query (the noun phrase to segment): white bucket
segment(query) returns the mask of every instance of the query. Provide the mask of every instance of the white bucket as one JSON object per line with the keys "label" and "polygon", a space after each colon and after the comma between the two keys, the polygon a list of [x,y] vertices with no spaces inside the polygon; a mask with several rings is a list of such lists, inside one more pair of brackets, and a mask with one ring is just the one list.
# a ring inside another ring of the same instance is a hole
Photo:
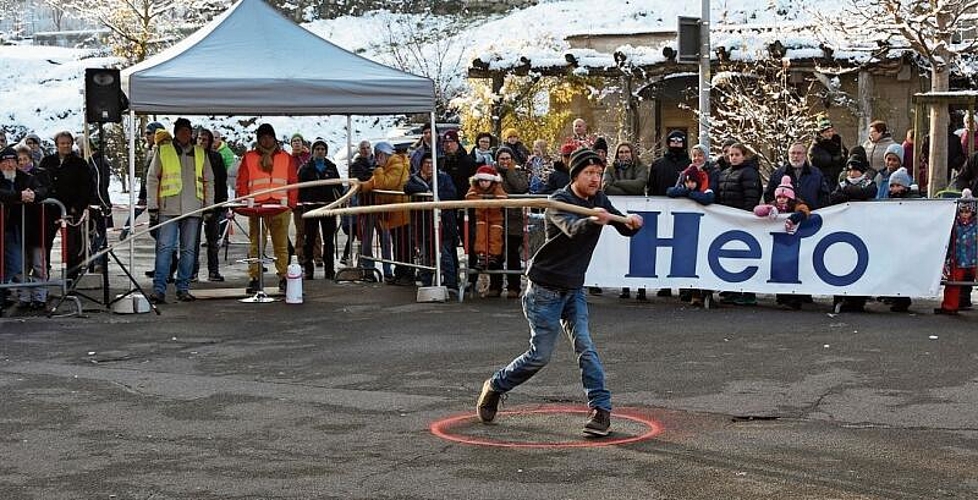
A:
{"label": "white bucket", "polygon": [[303,274],[302,266],[294,263],[289,265],[287,269],[285,301],[288,304],[302,304],[303,302],[302,282]]}

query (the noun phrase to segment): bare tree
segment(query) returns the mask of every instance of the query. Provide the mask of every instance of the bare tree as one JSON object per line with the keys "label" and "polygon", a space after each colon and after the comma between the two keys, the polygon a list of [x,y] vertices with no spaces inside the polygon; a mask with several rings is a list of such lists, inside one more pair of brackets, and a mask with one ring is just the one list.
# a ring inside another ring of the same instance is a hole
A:
{"label": "bare tree", "polygon": [[50,12],[51,20],[54,26],[54,31],[62,31],[66,13],[64,0],[43,0],[43,4],[49,8]]}
{"label": "bare tree", "polygon": [[846,105],[849,98],[829,79],[810,77],[799,83],[793,83],[790,60],[764,57],[751,60],[726,62],[721,64],[712,82],[711,143],[718,144],[731,137],[756,150],[760,171],[765,178],[785,160],[789,146],[797,140],[808,141],[827,102],[833,105]]}
{"label": "bare tree", "polygon": [[226,8],[227,1],[223,0],[48,0],[60,3],[61,8],[75,16],[103,26],[110,31],[110,44],[115,54],[126,59],[129,64],[141,62],[158,49],[165,46],[182,37],[180,31],[190,31]]}
{"label": "bare tree", "polygon": [[[978,19],[978,0],[847,0],[848,4],[834,17],[819,16],[839,32],[876,41],[883,51],[908,47],[914,51],[929,68],[931,77],[931,92],[949,91],[951,71],[957,70],[967,73],[968,60],[978,53],[978,39],[975,35],[975,24]],[[947,151],[945,139],[949,123],[948,108],[943,105],[931,105],[930,114],[929,190],[931,195],[947,186]]]}
{"label": "bare tree", "polygon": [[466,48],[459,46],[456,36],[473,22],[473,18],[435,16],[429,12],[418,16],[409,22],[391,24],[382,45],[373,48],[388,57],[394,66],[402,70],[430,78],[435,83],[436,114],[444,119],[451,115],[451,101],[461,93],[464,85],[465,66],[463,62]]}

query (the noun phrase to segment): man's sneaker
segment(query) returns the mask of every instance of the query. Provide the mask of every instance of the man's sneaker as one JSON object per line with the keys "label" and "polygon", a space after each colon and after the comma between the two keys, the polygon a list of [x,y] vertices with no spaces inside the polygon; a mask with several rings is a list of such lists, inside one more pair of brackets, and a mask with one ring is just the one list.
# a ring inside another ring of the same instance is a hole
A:
{"label": "man's sneaker", "polygon": [[208,280],[208,281],[215,282],[225,282],[225,278],[219,273],[215,272],[213,273],[209,273]]}
{"label": "man's sneaker", "polygon": [[259,283],[258,279],[251,279],[248,283],[247,287],[246,288],[246,293],[249,294],[256,293],[259,289]]}
{"label": "man's sneaker", "polygon": [[192,295],[189,291],[178,291],[176,296],[178,301],[183,302],[192,302],[196,300],[196,297]]}
{"label": "man's sneaker", "polygon": [[491,381],[488,379],[484,382],[477,404],[477,413],[479,420],[483,423],[488,423],[492,422],[496,415],[501,397],[503,393],[494,390],[491,385]]}
{"label": "man's sneaker", "polygon": [[598,408],[591,408],[588,419],[583,428],[583,432],[588,435],[602,437],[607,436],[610,432],[610,411],[605,410]]}

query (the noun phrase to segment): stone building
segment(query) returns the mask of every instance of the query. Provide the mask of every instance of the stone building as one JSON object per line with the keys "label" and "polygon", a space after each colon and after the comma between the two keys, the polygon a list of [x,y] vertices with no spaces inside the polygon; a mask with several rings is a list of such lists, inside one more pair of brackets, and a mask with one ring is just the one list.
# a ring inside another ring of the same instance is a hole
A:
{"label": "stone building", "polygon": [[[576,99],[568,106],[572,114],[588,121],[592,129],[612,139],[635,141],[647,151],[656,149],[671,130],[684,130],[692,140],[697,134],[698,124],[694,110],[698,105],[698,65],[678,61],[676,50],[677,31],[673,30],[632,33],[575,34],[564,38],[570,48],[559,54],[528,54],[490,60],[474,59],[468,71],[469,78],[490,80],[496,94],[508,76],[529,74],[559,78],[572,73],[597,77],[615,91],[605,93],[601,100]],[[913,96],[930,88],[927,72],[918,67],[908,50],[883,50],[878,46],[833,48],[822,45],[809,33],[811,25],[779,26],[713,25],[711,65],[714,76],[725,62],[767,58],[790,62],[790,81],[799,84],[816,80],[827,83],[825,91],[842,92],[852,100],[849,107],[834,106],[827,100],[813,110],[830,117],[847,146],[864,142],[869,122],[879,119],[887,122],[896,141],[901,142],[907,130],[914,126]]]}

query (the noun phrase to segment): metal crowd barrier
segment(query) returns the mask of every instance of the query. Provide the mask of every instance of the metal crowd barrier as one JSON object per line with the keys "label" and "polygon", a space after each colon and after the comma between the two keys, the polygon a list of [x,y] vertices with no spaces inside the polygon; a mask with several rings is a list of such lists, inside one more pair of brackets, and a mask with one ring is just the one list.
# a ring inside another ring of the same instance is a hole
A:
{"label": "metal crowd barrier", "polygon": [[[466,293],[475,293],[478,275],[486,274],[491,282],[506,281],[507,290],[501,290],[500,296],[510,291],[517,296],[522,287],[522,277],[529,259],[544,241],[543,209],[494,209],[508,211],[514,214],[504,218],[503,235],[509,235],[513,224],[518,224],[518,229],[512,230],[513,236],[503,237],[503,259],[490,265],[478,265],[479,258],[475,251],[477,209],[443,210],[440,238],[443,248],[436,250],[434,240],[435,222],[432,210],[419,210],[342,216],[337,234],[336,253],[343,253],[336,276],[337,281],[362,281],[425,286],[436,283],[436,259],[441,257],[442,283],[462,301]],[[434,197],[429,193],[406,195],[400,191],[375,190],[367,193],[358,193],[350,205],[362,206],[409,201],[429,201]],[[514,195],[509,198],[546,198],[546,195]]]}
{"label": "metal crowd barrier", "polygon": [[[76,251],[79,255],[88,253],[87,243],[84,249],[70,249],[67,234],[71,222],[67,219],[65,206],[56,199],[47,199],[39,202],[24,204],[0,204],[0,295],[4,295],[0,303],[0,316],[9,302],[16,302],[46,313],[55,312],[48,309],[49,289],[57,289],[62,298],[66,296],[69,282],[68,275],[69,252]],[[56,231],[60,237],[60,245],[54,245],[55,237],[47,231]],[[75,298],[76,313],[81,313],[81,303]],[[87,234],[81,240],[87,242]],[[52,255],[56,247],[59,252]],[[80,221],[76,225],[85,223]],[[58,264],[52,265],[55,260]]]}
{"label": "metal crowd barrier", "polygon": [[[350,216],[342,216],[339,227],[346,237],[342,246],[338,241],[335,247],[338,254],[343,249],[343,257],[339,258],[342,267],[337,274],[337,281],[348,281],[353,280],[379,282],[411,286],[420,282],[424,285],[435,283],[436,257],[441,253],[435,251],[434,244],[435,221],[431,209]],[[357,194],[352,203],[362,206],[389,203],[396,201],[431,201],[433,197],[429,192],[406,196],[402,191],[375,190],[370,192]],[[443,230],[442,241],[446,239]]]}

